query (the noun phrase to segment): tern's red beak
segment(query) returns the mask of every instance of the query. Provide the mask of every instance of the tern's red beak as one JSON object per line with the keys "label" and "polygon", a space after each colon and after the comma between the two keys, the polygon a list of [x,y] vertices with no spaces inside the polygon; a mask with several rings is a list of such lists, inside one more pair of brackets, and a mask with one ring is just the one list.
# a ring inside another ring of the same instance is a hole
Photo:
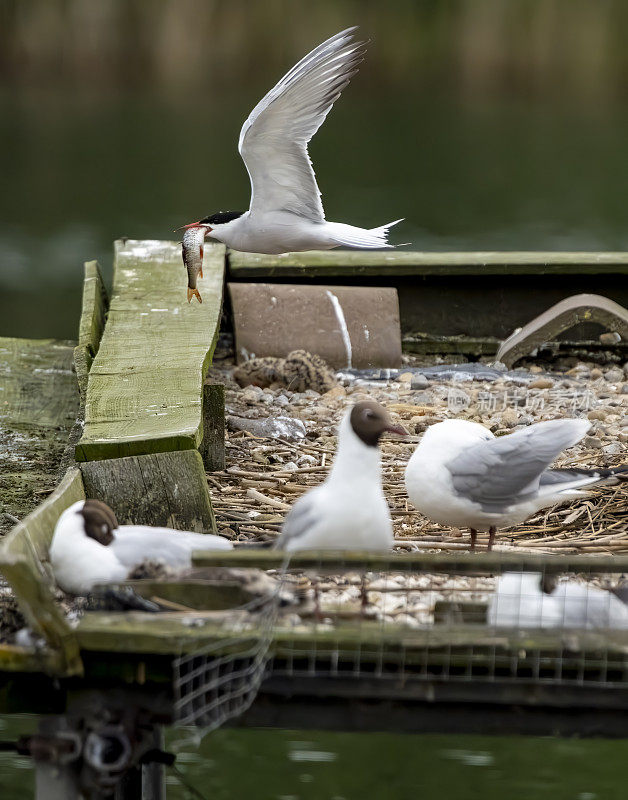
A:
{"label": "tern's red beak", "polygon": [[172,232],[176,232],[183,229],[187,229],[198,226],[200,225],[200,221],[196,221],[185,225],[178,228]]}

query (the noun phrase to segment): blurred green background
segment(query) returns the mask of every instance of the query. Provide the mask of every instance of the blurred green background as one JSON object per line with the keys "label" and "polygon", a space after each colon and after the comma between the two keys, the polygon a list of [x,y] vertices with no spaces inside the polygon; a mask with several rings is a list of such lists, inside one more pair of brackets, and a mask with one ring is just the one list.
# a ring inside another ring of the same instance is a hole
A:
{"label": "blurred green background", "polygon": [[248,207],[249,181],[236,149],[239,128],[255,103],[296,60],[325,38],[354,23],[370,42],[367,59],[313,141],[311,150],[329,219],[370,226],[405,216],[392,238],[418,249],[628,249],[626,210],[628,119],[628,4],[623,0],[324,0],[229,1],[185,0],[0,0],[0,335],[75,337],[83,260],[97,258],[110,275],[113,238],[176,238],[172,228],[214,211]]}

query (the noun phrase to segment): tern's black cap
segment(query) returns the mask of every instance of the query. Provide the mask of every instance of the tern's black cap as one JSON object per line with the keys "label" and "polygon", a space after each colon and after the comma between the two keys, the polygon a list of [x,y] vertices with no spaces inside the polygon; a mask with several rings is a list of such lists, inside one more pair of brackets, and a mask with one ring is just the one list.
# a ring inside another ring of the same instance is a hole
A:
{"label": "tern's black cap", "polygon": [[215,225],[227,223],[242,216],[244,212],[240,211],[229,211],[227,212],[217,212],[200,220],[201,224]]}

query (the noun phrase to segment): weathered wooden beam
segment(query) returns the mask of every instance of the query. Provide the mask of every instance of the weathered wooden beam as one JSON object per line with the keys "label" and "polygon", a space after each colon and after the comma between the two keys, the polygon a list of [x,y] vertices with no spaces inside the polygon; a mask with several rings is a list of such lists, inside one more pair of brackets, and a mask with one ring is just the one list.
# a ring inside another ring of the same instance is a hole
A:
{"label": "weathered wooden beam", "polygon": [[223,384],[210,384],[204,383],[203,388],[202,404],[203,410],[203,438],[199,448],[207,472],[219,471],[225,469],[225,388]]}
{"label": "weathered wooden beam", "polygon": [[[36,507],[47,490],[52,490],[56,482],[59,464],[71,429],[78,413],[79,397],[72,367],[73,350],[72,343],[53,340],[33,340],[0,338],[0,449],[3,453],[0,481],[0,509],[21,520]],[[0,512],[0,533],[8,531],[12,525]]]}
{"label": "weathered wooden beam", "polygon": [[447,625],[474,624],[480,624],[485,625],[487,621],[488,602],[483,602],[440,600],[435,603],[434,610],[434,624]]}
{"label": "weathered wooden beam", "polygon": [[32,628],[44,637],[53,654],[58,657],[59,671],[68,674],[81,674],[82,667],[74,630],[69,626],[61,609],[57,606],[52,588],[52,578],[42,563],[48,558],[48,549],[56,523],[60,515],[69,505],[85,497],[79,469],[71,468],[54,492],[32,513],[6,536],[0,545],[0,570],[13,589],[21,611]]}
{"label": "weathered wooden beam", "polygon": [[82,306],[79,327],[78,345],[88,347],[92,356],[96,356],[105,326],[107,312],[109,305],[109,297],[97,261],[90,261],[84,263],[84,272]]}
{"label": "weathered wooden beam", "polygon": [[215,531],[216,527],[201,455],[195,450],[185,450],[177,452],[99,460],[80,464],[86,496],[104,501],[114,510],[120,524],[140,524],[169,527],[200,532]]}
{"label": "weathered wooden beam", "polygon": [[494,337],[474,337],[461,335],[455,336],[440,336],[420,333],[406,335],[402,340],[402,349],[404,353],[421,354],[459,354],[475,356],[494,355],[499,348],[500,340]]}
{"label": "weathered wooden beam", "polygon": [[[520,653],[519,663],[536,662],[538,650],[548,654],[548,658],[562,654],[564,665],[568,663],[568,651],[578,658],[586,651],[593,662],[598,654],[601,664],[616,658],[623,662],[628,657],[628,631],[584,631],[553,629],[518,630],[463,625],[458,627],[440,626],[418,629],[393,624],[383,627],[381,622],[361,620],[356,623],[339,623],[332,627],[312,625],[284,626],[279,621],[272,631],[272,652],[279,656],[305,657],[315,652],[321,657],[326,652],[341,651],[345,654],[358,653],[364,661],[379,661],[385,652],[392,657],[396,651],[405,664],[424,663],[426,647],[430,653],[429,663],[444,663],[464,666],[469,664],[468,646],[474,647],[474,663],[479,663],[483,652],[485,658],[494,660],[497,654]],[[237,652],[241,647],[242,627],[232,628],[235,619],[226,618],[223,625],[220,616],[226,612],[163,613],[158,615],[135,612],[120,613],[90,612],[82,618],[76,630],[81,649],[133,653],[174,654],[195,651],[212,644],[215,655]],[[246,628],[246,636],[252,639],[267,637],[268,631],[250,624]]]}
{"label": "weathered wooden beam", "polygon": [[572,274],[628,274],[628,252],[422,252],[400,251],[314,251],[276,255],[261,255],[228,250],[229,279],[334,276],[371,276],[375,277],[396,276],[507,275]]}
{"label": "weathered wooden beam", "polygon": [[199,284],[204,303],[187,304],[180,246],[172,242],[124,240],[115,244],[114,285],[107,322],[100,346],[89,373],[85,411],[85,431],[76,448],[77,461],[87,461],[197,448],[202,438],[201,388],[217,339],[221,311],[225,257],[225,247],[219,244],[205,246],[204,277]]}
{"label": "weathered wooden beam", "polygon": [[63,671],[63,660],[56,651],[34,647],[24,647],[0,642],[0,672],[33,673],[45,672],[49,675]]}
{"label": "weathered wooden beam", "polygon": [[129,587],[142,597],[157,602],[164,601],[196,610],[224,610],[241,606],[253,600],[257,596],[247,591],[242,583],[234,581],[210,580],[186,578],[177,580],[154,580],[146,579],[125,581],[119,584],[108,584],[101,587],[96,587],[94,591]]}
{"label": "weathered wooden beam", "polygon": [[497,359],[510,367],[522,357],[529,354],[539,346],[578,324],[584,322],[597,322],[609,330],[618,333],[624,341],[628,341],[628,310],[617,303],[601,295],[587,294],[578,294],[565,299],[554,305],[508,337],[501,345],[497,353]]}
{"label": "weathered wooden beam", "polygon": [[84,276],[81,314],[79,324],[79,338],[73,354],[74,369],[76,374],[82,404],[85,402],[87,388],[88,376],[94,358],[98,350],[104,329],[109,305],[109,297],[96,260],[84,263]]}
{"label": "weathered wooden beam", "polygon": [[73,343],[50,339],[38,340],[0,338],[0,422],[11,427],[21,425],[39,428],[57,428],[61,426],[69,426],[74,422],[78,400],[75,378],[72,372]]}
{"label": "weathered wooden beam", "polygon": [[198,551],[193,554],[193,564],[198,567],[245,567],[265,569],[280,569],[285,563],[290,569],[299,570],[346,571],[374,571],[403,572],[407,571],[440,572],[455,574],[490,574],[508,571],[542,571],[553,574],[570,572],[611,573],[628,572],[628,556],[566,555],[553,555],[522,553],[398,553],[385,554],[347,551],[305,551],[290,554],[280,550],[250,549],[237,549],[228,552]]}

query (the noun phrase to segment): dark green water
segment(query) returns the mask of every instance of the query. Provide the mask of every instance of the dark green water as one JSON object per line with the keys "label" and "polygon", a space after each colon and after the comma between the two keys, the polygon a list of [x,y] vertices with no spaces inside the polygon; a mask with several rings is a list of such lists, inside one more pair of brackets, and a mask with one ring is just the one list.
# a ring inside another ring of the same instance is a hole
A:
{"label": "dark green water", "polygon": [[[198,751],[190,749],[179,753],[177,763],[186,780],[210,800],[365,800],[532,800],[624,800],[628,776],[626,742],[591,740],[558,740],[546,738],[325,733],[316,731],[222,730],[207,736]],[[0,795],[3,800],[24,800],[33,789],[34,778],[28,759],[0,754]],[[33,729],[33,718],[0,718],[0,737],[4,739]],[[175,774],[167,772],[168,800],[186,800],[190,797]]]}
{"label": "dark green water", "polygon": [[[412,90],[411,83],[404,91],[369,94],[363,87],[350,87],[313,142],[311,150],[329,219],[371,226],[405,215],[407,221],[394,230],[395,239],[425,250],[544,249],[627,250],[626,191],[628,184],[628,110],[614,107],[591,116],[573,106],[502,99],[463,104]],[[117,94],[94,102],[71,94],[5,93],[0,98],[0,162],[3,190],[0,194],[0,335],[74,337],[76,332],[83,260],[98,259],[109,276],[114,238],[174,238],[173,228],[218,209],[243,209],[249,204],[248,178],[235,148],[241,121],[273,75],[233,96],[219,98],[213,103],[199,103],[192,115],[187,104],[144,94]]]}

